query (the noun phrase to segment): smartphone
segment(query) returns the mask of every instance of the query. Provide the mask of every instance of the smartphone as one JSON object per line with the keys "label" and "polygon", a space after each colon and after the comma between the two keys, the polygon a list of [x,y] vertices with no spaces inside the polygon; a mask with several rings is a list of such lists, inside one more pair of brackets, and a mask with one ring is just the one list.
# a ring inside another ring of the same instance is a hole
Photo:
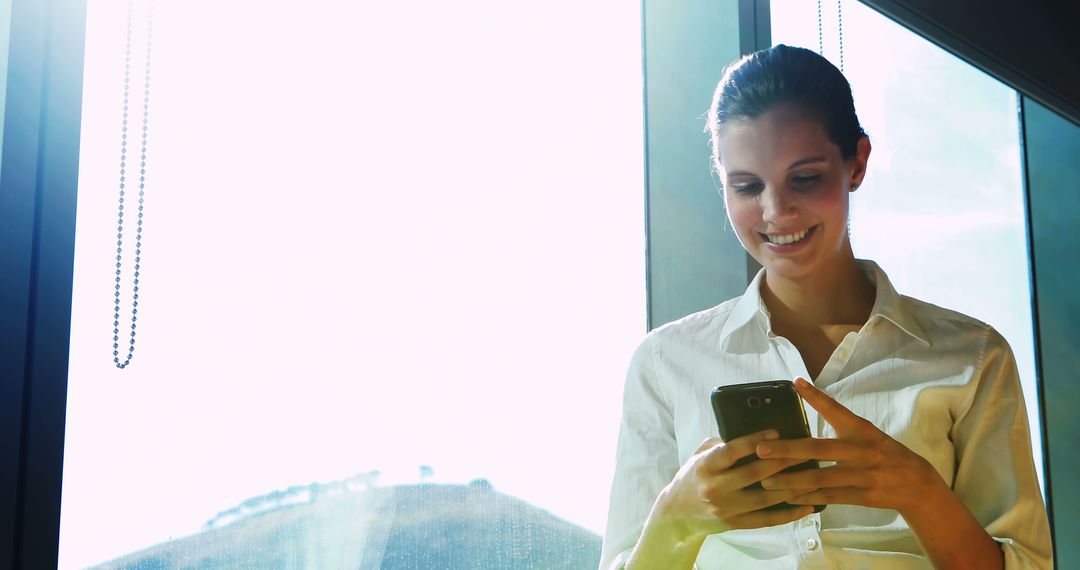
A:
{"label": "smartphone", "polygon": [[[718,425],[721,438],[726,441],[768,429],[776,429],[781,439],[807,438],[811,436],[802,400],[791,381],[781,380],[722,386],[715,388],[711,394],[711,401]],[[820,467],[817,460],[809,460],[803,463],[786,468],[786,472]],[[752,454],[737,461],[735,467],[758,459]],[[763,510],[774,510],[793,506],[785,502],[767,507]],[[815,505],[814,512],[820,512],[826,505]],[[761,488],[760,483],[755,483],[748,488]]]}

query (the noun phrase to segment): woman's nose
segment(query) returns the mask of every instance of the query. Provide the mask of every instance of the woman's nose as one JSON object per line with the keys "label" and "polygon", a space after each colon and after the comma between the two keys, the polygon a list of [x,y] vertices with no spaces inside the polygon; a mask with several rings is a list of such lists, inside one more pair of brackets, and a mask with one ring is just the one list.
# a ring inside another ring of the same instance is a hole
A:
{"label": "woman's nose", "polygon": [[796,201],[787,190],[768,187],[761,194],[763,217],[763,221],[771,224],[780,225],[786,220],[797,217],[798,211]]}

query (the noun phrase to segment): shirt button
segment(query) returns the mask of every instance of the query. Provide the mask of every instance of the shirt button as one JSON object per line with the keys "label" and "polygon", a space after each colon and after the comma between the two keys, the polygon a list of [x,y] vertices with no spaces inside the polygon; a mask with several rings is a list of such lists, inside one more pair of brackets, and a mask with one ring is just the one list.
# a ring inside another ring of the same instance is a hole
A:
{"label": "shirt button", "polygon": [[814,538],[809,538],[805,541],[805,545],[807,550],[811,551],[815,550],[818,546],[818,541]]}
{"label": "shirt button", "polygon": [[803,523],[805,527],[811,527],[815,525],[816,521],[812,518],[806,518]]}
{"label": "shirt button", "polygon": [[849,358],[850,354],[849,350],[845,348],[841,348],[838,352],[838,357],[842,360],[846,360]]}

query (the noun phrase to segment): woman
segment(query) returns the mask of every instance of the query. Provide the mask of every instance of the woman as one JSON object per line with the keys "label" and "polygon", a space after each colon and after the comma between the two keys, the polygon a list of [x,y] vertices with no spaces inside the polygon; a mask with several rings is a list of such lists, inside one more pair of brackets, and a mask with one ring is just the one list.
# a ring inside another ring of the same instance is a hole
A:
{"label": "woman", "polygon": [[[652,331],[633,354],[625,389],[623,415],[601,569],[884,568],[1051,568],[1048,522],[1032,459],[1026,410],[1011,348],[995,330],[975,319],[897,294],[876,263],[854,259],[848,232],[849,194],[860,188],[872,146],[858,122],[848,82],[832,64],[812,51],[780,45],[745,57],[728,68],[716,91],[708,120],[715,166],[721,177],[727,213],[742,245],[763,267],[742,296]],[[793,378],[806,404],[813,439],[779,440],[769,431],[721,442],[707,395],[715,385]],[[811,459],[823,461],[820,469],[780,474],[784,468]],[[752,454],[759,460],[733,468],[738,459]],[[784,502],[793,506],[772,511],[762,508]],[[815,503],[829,506],[813,514]]]}

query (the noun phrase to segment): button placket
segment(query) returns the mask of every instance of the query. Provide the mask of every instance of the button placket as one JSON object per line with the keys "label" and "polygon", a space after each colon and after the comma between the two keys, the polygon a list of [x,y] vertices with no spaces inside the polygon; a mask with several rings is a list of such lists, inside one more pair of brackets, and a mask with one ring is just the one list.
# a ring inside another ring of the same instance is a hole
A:
{"label": "button placket", "polygon": [[820,526],[820,516],[816,513],[807,516],[796,523],[792,546],[799,552],[800,567],[811,568],[826,568],[827,564],[824,558],[824,550],[822,540],[819,532]]}

